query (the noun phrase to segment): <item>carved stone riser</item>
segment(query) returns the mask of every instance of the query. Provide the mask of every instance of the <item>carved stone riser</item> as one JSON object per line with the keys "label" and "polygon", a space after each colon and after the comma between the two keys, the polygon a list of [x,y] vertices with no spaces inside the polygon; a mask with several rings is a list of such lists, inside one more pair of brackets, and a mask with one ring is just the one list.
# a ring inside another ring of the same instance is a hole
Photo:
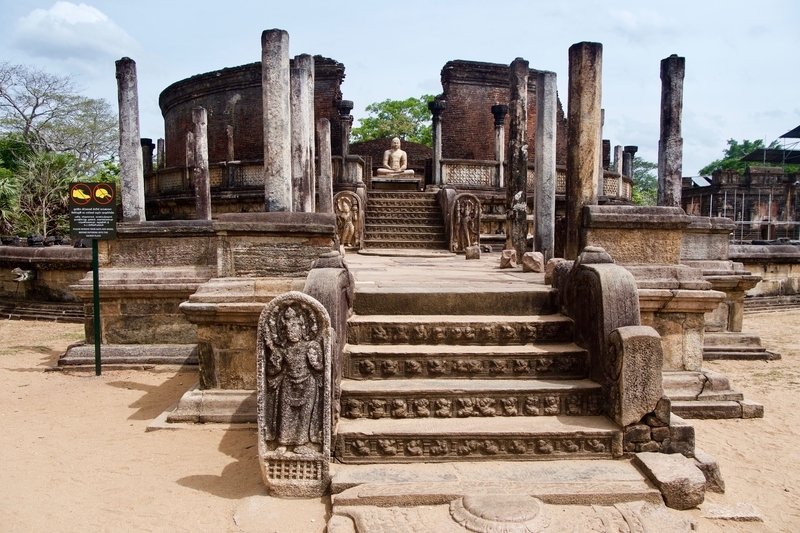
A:
{"label": "carved stone riser", "polygon": [[423,357],[418,358],[398,357],[377,357],[345,355],[345,364],[344,377],[364,380],[434,378],[476,378],[529,379],[533,378],[568,379],[581,379],[587,375],[587,355],[583,352],[572,354],[546,355],[522,357],[512,356],[503,358],[493,357],[476,357],[472,358],[456,357],[427,359]]}
{"label": "carved stone riser", "polygon": [[612,449],[619,446],[617,437],[605,434],[562,437],[554,438],[548,435],[536,435],[499,437],[492,434],[482,435],[473,435],[468,438],[449,438],[443,434],[440,438],[417,439],[387,435],[366,438],[337,437],[334,455],[341,463],[358,464],[395,462],[436,462],[498,460],[502,461],[517,460],[592,459],[612,458]]}
{"label": "carved stone riser", "polygon": [[415,242],[387,241],[365,240],[365,246],[368,250],[369,248],[388,249],[447,249],[447,241],[423,242],[421,241]]}
{"label": "carved stone riser", "polygon": [[374,199],[370,197],[367,203],[371,206],[415,206],[434,207],[438,207],[436,200],[424,199],[407,199],[385,198]]}
{"label": "carved stone riser", "polygon": [[420,208],[411,208],[398,207],[394,208],[372,209],[367,211],[365,215],[367,220],[371,220],[375,217],[392,217],[399,218],[410,216],[423,216],[435,218],[442,224],[441,214],[439,213],[438,209]]}
{"label": "carved stone riser", "polygon": [[399,215],[373,215],[371,214],[366,217],[366,222],[369,226],[382,224],[391,225],[401,225],[406,224],[412,221],[416,224],[421,225],[435,226],[440,228],[442,224],[441,218],[426,214],[410,213]]}
{"label": "carved stone riser", "polygon": [[362,322],[358,324],[348,323],[347,342],[351,344],[441,344],[466,345],[548,343],[571,342],[573,334],[573,323],[569,321],[546,323],[537,323],[532,321],[527,323],[491,323],[483,322],[466,322],[432,326],[419,323],[411,323],[395,326],[390,326],[383,323]]}
{"label": "carved stone riser", "polygon": [[392,236],[399,234],[405,236],[419,236],[423,235],[440,236],[444,239],[444,234],[439,226],[411,225],[394,227],[386,225],[367,225],[366,234],[371,237],[378,237],[382,235]]}
{"label": "carved stone riser", "polygon": [[379,192],[370,190],[368,193],[368,200],[379,199],[426,199],[435,200],[436,193],[412,192]]}
{"label": "carved stone riser", "polygon": [[431,232],[422,233],[390,232],[375,232],[367,230],[366,237],[368,241],[375,240],[383,240],[387,241],[391,240],[404,241],[424,242],[433,241],[440,241],[444,242],[443,234],[438,234]]}
{"label": "carved stone riser", "polygon": [[343,391],[342,398],[342,413],[345,418],[353,419],[366,418],[374,419],[387,418],[405,419],[412,418],[450,418],[528,416],[596,416],[602,411],[602,398],[599,390],[591,390],[578,393],[553,393],[533,394],[515,397],[502,392],[485,393],[477,397],[466,397],[461,393],[428,395],[412,392],[403,395],[395,394],[391,397]]}

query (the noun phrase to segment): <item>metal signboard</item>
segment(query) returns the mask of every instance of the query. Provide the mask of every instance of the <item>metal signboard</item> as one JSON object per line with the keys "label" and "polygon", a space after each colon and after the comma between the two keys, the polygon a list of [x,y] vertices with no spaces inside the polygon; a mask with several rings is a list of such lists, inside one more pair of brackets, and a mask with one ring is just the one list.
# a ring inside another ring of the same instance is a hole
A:
{"label": "metal signboard", "polygon": [[116,238],[116,222],[117,214],[115,185],[108,183],[89,183],[80,182],[71,184],[69,198],[70,234],[73,239],[88,239],[99,240]]}

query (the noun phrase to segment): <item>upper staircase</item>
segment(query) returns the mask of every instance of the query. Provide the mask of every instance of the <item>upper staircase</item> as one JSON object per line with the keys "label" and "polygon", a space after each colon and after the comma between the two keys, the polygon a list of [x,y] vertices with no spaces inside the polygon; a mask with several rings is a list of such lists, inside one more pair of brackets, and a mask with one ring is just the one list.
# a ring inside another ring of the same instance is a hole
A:
{"label": "upper staircase", "polygon": [[447,245],[441,209],[436,199],[436,193],[420,192],[379,192],[371,190],[367,192],[367,202],[365,210],[365,248],[403,248],[446,249]]}
{"label": "upper staircase", "polygon": [[556,313],[551,288],[529,283],[513,290],[458,291],[455,287],[370,289],[357,291],[342,362],[341,413],[335,444],[335,457],[339,462],[354,464],[379,463],[610,458],[622,455],[622,430],[602,414],[601,387],[588,378],[588,353],[573,342],[573,320]]}

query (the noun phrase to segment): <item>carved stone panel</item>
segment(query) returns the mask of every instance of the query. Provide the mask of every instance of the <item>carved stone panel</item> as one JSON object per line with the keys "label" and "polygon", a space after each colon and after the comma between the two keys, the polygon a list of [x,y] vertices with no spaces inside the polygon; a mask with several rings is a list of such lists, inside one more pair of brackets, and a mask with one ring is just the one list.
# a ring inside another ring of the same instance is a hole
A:
{"label": "carved stone panel", "polygon": [[334,212],[336,216],[337,232],[340,244],[347,248],[360,248],[363,240],[364,224],[364,212],[361,200],[358,195],[350,191],[341,191],[334,196]]}
{"label": "carved stone panel", "polygon": [[449,233],[451,237],[450,249],[454,252],[465,252],[468,247],[480,244],[480,222],[481,208],[479,199],[473,194],[463,193],[456,196],[453,201],[451,209],[450,223],[451,225]]}
{"label": "carved stone panel", "polygon": [[260,316],[257,337],[257,365],[259,456],[264,482],[275,495],[290,497],[311,497],[325,494],[329,481],[328,465],[330,460],[331,432],[331,345],[332,331],[328,313],[318,301],[305,294],[293,291],[277,296],[265,307]]}

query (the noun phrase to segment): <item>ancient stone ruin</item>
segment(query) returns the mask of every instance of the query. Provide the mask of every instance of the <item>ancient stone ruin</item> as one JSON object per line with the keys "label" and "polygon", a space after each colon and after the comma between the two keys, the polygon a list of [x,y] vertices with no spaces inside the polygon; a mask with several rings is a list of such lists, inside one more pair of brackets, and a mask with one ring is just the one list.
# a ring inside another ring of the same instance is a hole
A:
{"label": "ancient stone ruin", "polygon": [[[154,145],[126,127],[138,123],[135,62],[126,58],[118,64],[122,142],[138,146],[123,153],[123,218],[117,240],[101,242],[101,312],[104,358],[120,363],[197,362],[199,382],[164,414],[164,423],[257,423],[262,480],[274,496],[332,498],[331,532],[402,531],[692,531],[695,524],[677,511],[697,507],[707,491],[721,489],[714,460],[696,449],[691,417],[749,418],[763,415],[763,408],[734,391],[725,376],[703,369],[704,356],[722,353],[756,353],[759,341],[740,334],[744,293],[759,281],[732,258],[726,220],[691,217],[680,207],[680,117],[682,58],[666,58],[663,75],[661,204],[656,207],[631,206],[630,162],[637,147],[614,150],[602,138],[602,44],[578,43],[569,48],[569,104],[566,117],[556,94],[555,73],[533,70],[522,57],[504,65],[452,60],[441,71],[443,91],[430,105],[434,140],[429,154],[395,138],[350,150],[353,103],[343,99],[344,64],[316,55],[289,56],[289,35],[280,29],[262,33],[262,62],[191,77],[170,86],[160,95],[167,142],[159,141],[156,168],[140,163]],[[87,343],[93,342],[90,274],[70,287],[85,302]],[[88,357],[89,344],[71,347],[60,364],[76,364]],[[400,256],[397,260],[370,266],[365,257]]]}

